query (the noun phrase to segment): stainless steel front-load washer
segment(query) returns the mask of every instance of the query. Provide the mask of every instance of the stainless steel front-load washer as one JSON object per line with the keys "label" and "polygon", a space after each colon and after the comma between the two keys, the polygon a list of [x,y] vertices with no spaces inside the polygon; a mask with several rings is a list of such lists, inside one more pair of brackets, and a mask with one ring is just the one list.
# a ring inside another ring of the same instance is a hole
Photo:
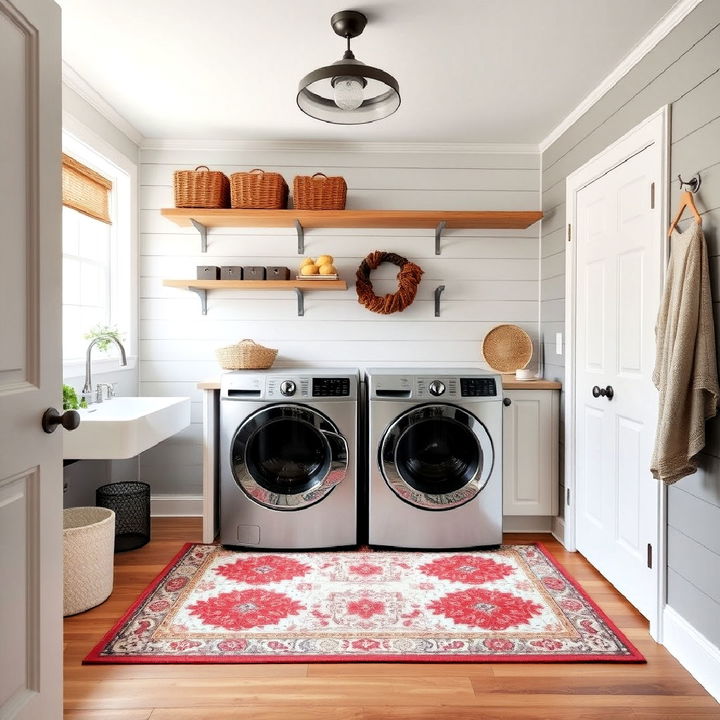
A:
{"label": "stainless steel front-load washer", "polygon": [[220,402],[220,542],[227,545],[282,549],[304,549],[355,545],[357,541],[357,483],[356,470],[358,373],[353,370],[286,370],[228,372],[222,376]]}
{"label": "stainless steel front-load washer", "polygon": [[502,388],[500,376],[475,370],[455,369],[450,370],[426,369],[416,370],[370,369],[367,373],[369,466],[369,543],[375,545],[423,549],[456,548],[499,545],[502,541]]}

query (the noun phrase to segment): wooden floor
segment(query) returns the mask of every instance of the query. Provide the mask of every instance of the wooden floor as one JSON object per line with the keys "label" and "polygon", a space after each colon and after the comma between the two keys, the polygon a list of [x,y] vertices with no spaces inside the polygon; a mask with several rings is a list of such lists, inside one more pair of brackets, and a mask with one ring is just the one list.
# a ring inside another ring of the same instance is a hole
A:
{"label": "wooden floor", "polygon": [[464,720],[545,718],[555,720],[578,718],[603,720],[720,718],[720,707],[704,690],[662,647],[649,638],[646,621],[578,554],[568,553],[551,536],[506,535],[506,542],[542,541],[649,660],[646,665],[602,664],[380,664],[190,665],[81,666],[81,660],[177,551],[184,541],[201,541],[201,528],[199,518],[154,520],[152,542],[140,550],[116,555],[115,590],[109,600],[97,608],[65,621],[65,720],[344,720]]}

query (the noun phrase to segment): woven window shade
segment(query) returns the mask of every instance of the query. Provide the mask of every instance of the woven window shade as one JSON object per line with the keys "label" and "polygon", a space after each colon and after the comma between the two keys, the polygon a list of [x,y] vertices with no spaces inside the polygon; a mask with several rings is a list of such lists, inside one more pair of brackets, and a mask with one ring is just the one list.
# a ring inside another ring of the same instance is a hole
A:
{"label": "woven window shade", "polygon": [[62,158],[62,175],[63,205],[74,209],[84,214],[109,224],[111,223],[109,212],[109,197],[112,186],[111,182],[93,170],[63,153]]}

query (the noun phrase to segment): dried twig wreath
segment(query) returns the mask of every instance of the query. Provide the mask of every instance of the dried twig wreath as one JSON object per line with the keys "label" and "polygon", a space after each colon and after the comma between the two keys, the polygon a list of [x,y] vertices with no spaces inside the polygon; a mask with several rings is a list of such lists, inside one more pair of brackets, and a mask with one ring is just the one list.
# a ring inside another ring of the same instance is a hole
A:
{"label": "dried twig wreath", "polygon": [[[414,301],[423,270],[418,266],[398,254],[380,251],[373,251],[361,263],[356,274],[356,289],[359,302],[371,311],[381,314],[389,314],[402,311]],[[389,262],[398,265],[401,269],[397,275],[398,289],[396,293],[379,297],[375,294],[369,278],[370,272],[375,269],[383,262]]]}

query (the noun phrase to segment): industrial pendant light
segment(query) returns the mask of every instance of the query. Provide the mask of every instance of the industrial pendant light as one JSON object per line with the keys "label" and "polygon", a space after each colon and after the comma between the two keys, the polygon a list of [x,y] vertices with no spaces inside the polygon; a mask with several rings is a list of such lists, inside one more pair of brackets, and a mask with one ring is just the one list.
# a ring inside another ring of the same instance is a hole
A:
{"label": "industrial pendant light", "polygon": [[368,19],[362,13],[355,11],[343,11],[334,14],[331,19],[331,25],[336,34],[347,39],[347,49],[342,59],[330,65],[318,68],[300,80],[297,102],[300,109],[311,117],[333,124],[363,124],[382,119],[394,113],[400,105],[399,87],[395,78],[380,69],[366,65],[356,59],[350,48],[350,40],[363,32]]}

